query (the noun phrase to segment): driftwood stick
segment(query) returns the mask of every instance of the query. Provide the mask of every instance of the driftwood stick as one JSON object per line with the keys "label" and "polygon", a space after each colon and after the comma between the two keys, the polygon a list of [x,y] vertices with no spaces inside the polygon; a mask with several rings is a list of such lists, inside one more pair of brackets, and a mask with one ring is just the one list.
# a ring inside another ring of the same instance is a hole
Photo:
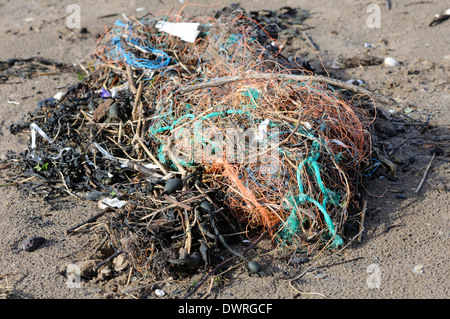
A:
{"label": "driftwood stick", "polygon": [[163,195],[165,199],[173,204],[178,206],[184,209],[189,211],[192,210],[192,207],[188,205],[178,201],[174,198],[168,195],[169,194],[165,194]]}
{"label": "driftwood stick", "polygon": [[133,94],[136,94],[137,92],[137,88],[136,88],[134,80],[132,71],[131,66],[127,64],[126,67],[126,71],[128,79],[130,90]]}
{"label": "driftwood stick", "polygon": [[110,256],[108,257],[104,260],[95,265],[93,268],[94,271],[97,271],[100,267],[108,262],[117,256],[123,253],[123,251],[122,250],[118,250]]}
{"label": "driftwood stick", "polygon": [[362,211],[361,214],[361,218],[360,225],[359,229],[358,242],[361,242],[362,234],[362,233],[364,229],[364,223],[367,207],[367,200],[364,200],[363,205]]}
{"label": "driftwood stick", "polygon": [[89,223],[94,222],[99,218],[103,216],[107,212],[112,210],[112,208],[108,207],[98,213],[87,220],[73,227],[72,227],[65,232],[68,234],[73,232],[77,229],[84,225]]}
{"label": "driftwood stick", "polygon": [[248,73],[242,76],[238,76],[230,77],[218,80],[214,80],[197,84],[185,86],[179,89],[179,93],[182,95],[196,90],[219,86],[220,86],[249,79],[278,79],[298,81],[302,81],[321,82],[343,88],[359,94],[371,96],[373,98],[387,104],[398,104],[394,99],[386,97],[380,94],[376,93],[370,91],[355,85],[340,81],[340,80],[322,76],[297,75],[287,74],[256,73]]}
{"label": "driftwood stick", "polygon": [[420,126],[417,130],[413,132],[408,136],[401,142],[388,153],[388,155],[392,155],[393,153],[410,139],[418,133],[424,128],[428,125],[429,121],[429,118],[427,121]]}
{"label": "driftwood stick", "polygon": [[421,181],[420,182],[418,186],[415,191],[415,193],[418,193],[422,187],[426,178],[433,161],[436,155],[434,152],[427,166]]}
{"label": "driftwood stick", "polygon": [[143,89],[143,82],[140,82],[137,91],[132,111],[132,119],[133,121],[138,120],[138,108]]}

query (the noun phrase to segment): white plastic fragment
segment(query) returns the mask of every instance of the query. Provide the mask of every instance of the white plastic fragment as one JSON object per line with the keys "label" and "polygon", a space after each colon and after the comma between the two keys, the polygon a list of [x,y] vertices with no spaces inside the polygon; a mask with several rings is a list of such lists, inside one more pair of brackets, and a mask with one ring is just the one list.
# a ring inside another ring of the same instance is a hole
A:
{"label": "white plastic fragment", "polygon": [[346,148],[349,148],[347,145],[340,141],[336,139],[333,139],[331,140],[333,143]]}
{"label": "white plastic fragment", "polygon": [[309,122],[301,121],[300,124],[302,124],[309,132],[312,128],[312,127],[310,123]]}
{"label": "white plastic fragment", "polygon": [[94,164],[96,163],[94,163],[91,161],[90,161],[88,156],[87,155],[86,153],[85,158],[87,163],[92,166],[96,169],[99,168]]}
{"label": "white plastic fragment", "polygon": [[128,202],[119,200],[117,197],[112,199],[107,197],[102,200],[99,201],[98,204],[99,209],[105,209],[109,207],[118,208],[122,208]]}
{"label": "white plastic fragment", "polygon": [[96,148],[107,158],[111,160],[115,160],[115,158],[107,151],[95,142],[93,143]]}
{"label": "white plastic fragment", "polygon": [[399,65],[399,61],[398,61],[395,59],[391,57],[386,57],[384,61],[384,65],[388,67],[395,67]]}
{"label": "white plastic fragment", "polygon": [[198,29],[200,25],[199,23],[173,23],[165,21],[158,21],[155,27],[161,31],[165,32],[178,37],[182,40],[187,42],[194,43],[197,37],[200,32]]}
{"label": "white plastic fragment", "polygon": [[164,291],[160,289],[156,289],[155,292],[156,296],[161,297],[162,297],[166,294],[165,293]]}
{"label": "white plastic fragment", "polygon": [[59,92],[55,94],[54,97],[56,100],[60,101],[65,95],[65,93],[63,92]]}
{"label": "white plastic fragment", "polygon": [[413,272],[416,273],[424,273],[424,266],[421,264],[417,264],[419,265],[415,265],[413,269]]}
{"label": "white plastic fragment", "polygon": [[66,151],[73,149],[70,147],[66,147],[60,150],[58,155],[51,158],[54,160],[58,160],[57,159],[61,158],[63,152]]}
{"label": "white plastic fragment", "polygon": [[31,134],[31,145],[32,149],[36,148],[36,131],[46,140],[51,144],[52,142],[53,144],[53,139],[51,138],[44,132],[42,130],[39,126],[34,123],[33,122],[30,126]]}
{"label": "white plastic fragment", "polygon": [[269,119],[265,119],[264,121],[260,123],[258,127],[258,131],[255,135],[255,138],[257,141],[261,141],[266,137],[267,129],[268,126],[270,121]]}

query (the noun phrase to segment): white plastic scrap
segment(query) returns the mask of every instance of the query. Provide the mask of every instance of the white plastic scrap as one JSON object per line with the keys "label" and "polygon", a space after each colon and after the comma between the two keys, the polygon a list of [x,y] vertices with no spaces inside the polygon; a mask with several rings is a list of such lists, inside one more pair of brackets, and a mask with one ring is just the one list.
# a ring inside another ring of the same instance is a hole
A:
{"label": "white plastic scrap", "polygon": [[384,65],[388,67],[395,67],[399,65],[399,61],[398,61],[395,59],[391,57],[386,57],[384,61]]}
{"label": "white plastic scrap", "polygon": [[30,126],[31,134],[31,145],[32,149],[36,148],[36,131],[46,140],[51,144],[52,142],[53,144],[53,139],[48,136],[39,126],[34,123],[33,122]]}
{"label": "white plastic scrap", "polygon": [[61,158],[62,154],[64,151],[68,151],[72,149],[71,147],[66,147],[60,150],[58,155],[51,158],[54,160],[58,160],[57,159]]}
{"label": "white plastic scrap", "polygon": [[128,202],[119,200],[117,197],[113,198],[112,199],[107,197],[100,201],[99,200],[98,207],[103,210],[109,207],[118,208],[122,208]]}
{"label": "white plastic scrap", "polygon": [[267,129],[268,126],[270,121],[269,119],[265,119],[264,121],[260,123],[258,127],[258,131],[255,135],[255,138],[257,141],[261,141],[266,137]]}
{"label": "white plastic scrap", "polygon": [[343,147],[348,148],[350,148],[342,142],[336,139],[332,139],[331,141],[336,144]]}
{"label": "white plastic scrap", "polygon": [[85,158],[87,163],[92,166],[96,169],[99,168],[91,161],[90,161],[88,156],[86,153]]}
{"label": "white plastic scrap", "polygon": [[59,92],[55,94],[54,97],[56,100],[60,101],[65,95],[65,93],[63,92]]}
{"label": "white plastic scrap", "polygon": [[155,292],[155,293],[158,297],[162,297],[166,294],[165,293],[164,291],[160,289],[156,289]]}
{"label": "white plastic scrap", "polygon": [[95,142],[93,143],[96,148],[107,158],[111,160],[115,160],[115,158],[107,151]]}
{"label": "white plastic scrap", "polygon": [[161,31],[165,32],[178,37],[182,40],[190,43],[194,43],[200,31],[198,30],[200,25],[199,23],[173,23],[165,21],[158,21],[155,27]]}

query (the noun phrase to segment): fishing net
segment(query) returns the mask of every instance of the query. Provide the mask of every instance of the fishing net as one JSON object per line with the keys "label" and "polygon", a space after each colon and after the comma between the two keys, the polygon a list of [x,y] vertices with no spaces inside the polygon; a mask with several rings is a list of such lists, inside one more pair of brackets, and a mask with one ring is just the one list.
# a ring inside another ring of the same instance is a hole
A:
{"label": "fishing net", "polygon": [[[116,22],[99,40],[95,53],[96,60],[85,79],[68,90],[62,99],[48,99],[32,113],[30,123],[14,126],[15,132],[31,126],[34,137],[32,147],[22,153],[18,168],[28,179],[36,176],[47,181],[47,186],[29,186],[32,191],[63,192],[82,198],[119,197],[107,203],[128,203],[109,219],[105,231],[117,254],[125,253],[135,269],[142,274],[163,273],[168,265],[190,264],[185,257],[200,251],[204,263],[214,263],[213,247],[221,245],[237,256],[242,256],[227,245],[221,233],[227,232],[230,238],[244,234],[249,238],[256,233],[267,232],[276,247],[302,247],[310,253],[315,249],[335,249],[344,245],[343,227],[359,203],[355,195],[363,180],[362,171],[370,164],[371,150],[369,128],[371,121],[366,112],[355,103],[351,94],[318,79],[305,64],[285,58],[273,28],[238,10],[211,17],[190,17],[176,14],[160,17],[127,18]],[[168,188],[168,181],[177,182],[181,183]],[[48,141],[36,139],[37,132]],[[296,17],[293,9],[287,16]],[[205,251],[210,251],[210,258],[205,257]]]}
{"label": "fishing net", "polygon": [[[202,165],[211,187],[220,187],[220,200],[232,215],[250,228],[269,228],[276,244],[308,243],[314,238],[334,249],[344,244],[338,233],[346,221],[354,187],[361,181],[360,166],[366,164],[370,155],[370,137],[367,130],[369,121],[361,110],[354,107],[331,87],[318,82],[286,80],[279,75],[296,73],[307,74],[307,70],[280,62],[278,45],[267,31],[249,18],[239,13],[213,21],[208,18],[185,19],[173,18],[173,22],[199,23],[201,32],[195,43],[190,44],[157,29],[158,19],[120,22],[106,36],[107,44],[98,51],[99,60],[122,67],[127,64],[144,72],[157,69],[143,93],[152,102],[144,106],[151,110],[146,138],[150,140],[161,163],[177,168],[167,149],[176,157],[177,164],[189,170]],[[222,85],[216,85],[182,94],[178,88],[207,81],[233,78],[242,75],[240,80]],[[138,46],[134,56],[124,49],[128,43],[129,49]]]}

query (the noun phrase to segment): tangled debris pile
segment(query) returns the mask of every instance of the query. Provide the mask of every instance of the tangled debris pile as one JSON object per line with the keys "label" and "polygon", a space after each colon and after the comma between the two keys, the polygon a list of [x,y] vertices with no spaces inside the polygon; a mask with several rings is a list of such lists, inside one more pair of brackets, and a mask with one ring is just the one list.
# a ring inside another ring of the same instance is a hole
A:
{"label": "tangled debris pile", "polygon": [[[368,97],[354,96],[347,90],[339,90],[336,80],[313,75],[307,64],[285,58],[277,41],[278,30],[263,26],[265,14],[248,15],[237,7],[217,13],[215,17],[184,17],[177,15],[157,18],[145,16],[139,19],[131,17],[118,21],[99,41],[95,54],[97,62],[87,77],[63,94],[41,101],[26,121],[11,125],[12,133],[31,129],[32,146],[11,161],[28,181],[17,184],[23,189],[46,196],[65,194],[88,200],[99,200],[100,213],[89,220],[68,230],[69,233],[85,230],[104,234],[103,244],[113,248],[108,261],[122,254],[126,256],[131,266],[142,275],[159,277],[175,269],[194,270],[222,265],[228,256],[246,259],[232,244],[261,233],[269,235],[274,245],[293,248],[310,253],[324,248],[333,249],[343,246],[342,232],[346,221],[360,211],[357,189],[363,181],[363,172],[371,163],[370,116],[358,105],[368,101]],[[306,13],[283,7],[285,19],[296,25],[306,19]],[[355,85],[342,85],[359,93],[364,92]]]}

